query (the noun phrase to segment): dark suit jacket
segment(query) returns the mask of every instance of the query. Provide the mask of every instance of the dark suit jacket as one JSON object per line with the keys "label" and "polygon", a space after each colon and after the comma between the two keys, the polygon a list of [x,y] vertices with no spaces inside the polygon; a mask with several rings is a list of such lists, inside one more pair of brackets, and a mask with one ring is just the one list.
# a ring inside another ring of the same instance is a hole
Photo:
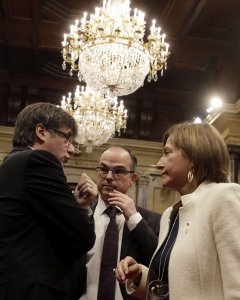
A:
{"label": "dark suit jacket", "polygon": [[86,210],[80,208],[69,188],[59,160],[52,154],[46,151],[38,150],[33,151],[27,148],[18,147],[6,158],[0,167],[0,300],[64,300],[69,299],[70,287],[69,273],[75,261],[93,246],[95,240],[94,225],[93,219],[88,216]]}
{"label": "dark suit jacket", "polygon": [[[130,256],[134,258],[137,262],[148,266],[155,250],[157,246],[160,224],[161,215],[155,212],[139,207],[137,207],[138,212],[142,215],[142,219],[134,229],[130,232],[126,224],[124,226],[120,259]],[[76,300],[86,291],[86,274],[87,272],[85,267],[86,257],[83,257],[80,261],[76,263],[74,273],[73,280],[75,283],[75,294],[73,299]],[[121,292],[124,300],[132,300],[136,298],[127,294],[125,289],[125,285],[120,285]],[[95,211],[96,202],[93,208]]]}

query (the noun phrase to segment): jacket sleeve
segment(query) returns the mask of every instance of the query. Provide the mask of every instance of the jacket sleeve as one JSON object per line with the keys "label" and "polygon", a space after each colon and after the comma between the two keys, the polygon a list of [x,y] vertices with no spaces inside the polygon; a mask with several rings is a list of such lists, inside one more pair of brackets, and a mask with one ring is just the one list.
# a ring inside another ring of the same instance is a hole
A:
{"label": "jacket sleeve", "polygon": [[54,242],[58,247],[66,247],[66,245],[71,248],[71,253],[73,259],[78,258],[92,247],[95,241],[94,224],[93,218],[88,216],[87,211],[79,206],[69,187],[60,162],[50,152],[35,150],[32,153],[25,170],[25,176],[23,192],[25,193],[24,198],[38,221],[45,232]]}
{"label": "jacket sleeve", "polygon": [[149,265],[150,261],[155,250],[157,246],[158,240],[159,231],[161,215],[157,213],[145,210],[143,211],[139,210],[142,216],[142,219],[138,224],[131,232],[131,236],[135,243],[138,245],[139,249],[139,260],[138,262],[147,266]]}
{"label": "jacket sleeve", "polygon": [[236,184],[226,184],[223,190],[219,191],[218,200],[216,202],[214,220],[214,236],[216,244],[217,252],[221,270],[223,287],[224,295],[224,299],[239,299],[240,291],[240,279],[239,275],[240,261],[240,242],[239,238],[240,218],[240,185]]}
{"label": "jacket sleeve", "polygon": [[141,264],[142,270],[142,275],[140,283],[138,287],[136,286],[132,280],[127,279],[126,282],[126,288],[127,294],[129,294],[133,296],[143,300],[146,299],[146,295],[147,289],[146,289],[148,274],[149,269],[146,267],[142,265]]}

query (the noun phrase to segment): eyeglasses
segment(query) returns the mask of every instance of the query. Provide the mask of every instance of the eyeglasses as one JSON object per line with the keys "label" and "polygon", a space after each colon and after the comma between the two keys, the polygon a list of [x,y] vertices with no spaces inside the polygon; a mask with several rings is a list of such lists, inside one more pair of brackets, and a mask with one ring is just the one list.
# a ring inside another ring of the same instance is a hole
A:
{"label": "eyeglasses", "polygon": [[117,179],[122,178],[127,174],[131,173],[135,173],[134,171],[130,170],[126,170],[126,169],[121,167],[109,168],[105,166],[100,166],[95,169],[97,170],[99,175],[103,177],[106,177],[108,175],[109,171],[111,171],[114,178]]}
{"label": "eyeglasses", "polygon": [[68,144],[72,144],[74,135],[72,134],[74,133],[68,132],[70,133],[66,133],[60,130],[53,128],[49,128],[49,130],[51,130],[60,136],[64,138],[64,142]]}
{"label": "eyeglasses", "polygon": [[79,155],[81,152],[82,151],[78,148],[74,147],[72,143],[73,143],[73,139],[74,135],[71,132],[67,133],[64,132],[60,130],[53,128],[49,128],[49,130],[51,130],[60,136],[64,138],[64,141],[68,146],[72,144],[72,146],[74,150],[74,155]]}

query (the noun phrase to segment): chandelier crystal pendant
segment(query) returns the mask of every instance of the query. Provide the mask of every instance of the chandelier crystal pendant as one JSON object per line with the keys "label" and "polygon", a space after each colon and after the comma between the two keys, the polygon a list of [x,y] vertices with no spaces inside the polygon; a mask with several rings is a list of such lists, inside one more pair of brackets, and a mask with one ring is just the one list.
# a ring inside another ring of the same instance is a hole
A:
{"label": "chandelier crystal pendant", "polygon": [[98,146],[106,142],[115,135],[116,131],[120,136],[121,129],[126,129],[127,115],[127,111],[124,107],[123,100],[118,103],[117,97],[112,97],[111,95],[96,91],[88,87],[83,87],[77,86],[76,90],[73,96],[70,92],[67,97],[63,96],[61,103],[61,108],[70,113],[75,119],[78,125],[78,134],[75,140],[79,144],[85,147],[87,153],[92,153],[93,147]]}
{"label": "chandelier crystal pendant", "polygon": [[78,71],[78,77],[80,82],[85,81],[87,85],[93,88],[105,92],[111,92],[112,95],[119,96],[130,94],[136,91],[139,87],[143,86],[145,78],[148,74],[148,81],[152,80],[157,81],[158,77],[156,72],[161,71],[161,76],[166,68],[169,54],[169,45],[165,41],[166,35],[161,32],[161,28],[156,26],[156,21],[152,20],[152,25],[146,42],[144,42],[145,28],[146,23],[144,19],[144,13],[138,9],[134,9],[134,13],[130,16],[130,0],[103,0],[103,7],[97,7],[94,14],[90,14],[89,18],[86,11],[80,21],[76,20],[75,24],[70,26],[70,32],[64,35],[64,40],[62,41],[63,69],[70,65],[70,76],[74,71]]}

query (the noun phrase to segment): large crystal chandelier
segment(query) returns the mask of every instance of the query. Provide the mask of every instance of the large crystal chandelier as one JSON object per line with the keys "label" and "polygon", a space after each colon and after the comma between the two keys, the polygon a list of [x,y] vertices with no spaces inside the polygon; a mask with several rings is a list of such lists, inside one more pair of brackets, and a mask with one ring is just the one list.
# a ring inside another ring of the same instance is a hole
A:
{"label": "large crystal chandelier", "polygon": [[154,19],[150,28],[150,33],[144,42],[145,26],[144,13],[136,8],[131,16],[130,0],[103,0],[103,7],[97,7],[94,14],[90,14],[89,18],[86,11],[80,20],[76,20],[75,24],[70,26],[70,32],[64,35],[64,39],[62,43],[63,48],[62,52],[64,61],[62,66],[65,70],[68,63],[70,66],[70,76],[74,71],[78,71],[78,77],[80,82],[85,81],[87,85],[97,90],[101,90],[105,93],[109,91],[114,95],[118,96],[130,94],[134,92],[144,84],[145,77],[148,75],[148,81],[154,80],[158,79],[157,72],[161,70],[161,75],[166,67],[167,59],[169,55],[169,46],[165,41],[166,35],[161,32],[161,28],[156,26],[156,22]]}
{"label": "large crystal chandelier", "polygon": [[61,103],[61,107],[72,115],[78,123],[78,135],[76,138],[76,142],[85,147],[87,153],[92,152],[93,147],[101,145],[114,136],[116,131],[120,135],[121,129],[126,129],[127,111],[124,107],[122,99],[118,104],[117,96],[113,97],[108,94],[105,95],[101,92],[97,92],[88,87],[81,87],[77,86],[76,90],[73,96],[70,92],[67,97],[63,96]]}

